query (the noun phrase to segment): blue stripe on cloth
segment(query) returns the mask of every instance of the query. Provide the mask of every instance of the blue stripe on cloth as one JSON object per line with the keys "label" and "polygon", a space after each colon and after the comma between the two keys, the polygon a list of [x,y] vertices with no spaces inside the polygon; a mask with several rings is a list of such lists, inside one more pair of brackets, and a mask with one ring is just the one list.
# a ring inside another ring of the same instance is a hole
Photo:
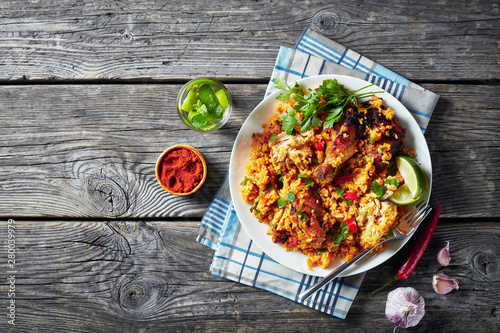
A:
{"label": "blue stripe on cloth", "polygon": [[303,38],[306,34],[309,28],[307,27],[305,27],[302,33],[294,47],[296,49]]}
{"label": "blue stripe on cloth", "polygon": [[209,214],[212,218],[219,221],[219,220],[223,222],[227,213],[227,208],[224,209],[215,205],[211,205],[207,210],[205,214]]}
{"label": "blue stripe on cloth", "polygon": [[299,297],[298,297],[301,292],[303,289],[305,282],[305,280],[308,276],[304,274],[302,277],[301,281],[300,281],[297,294],[295,298],[296,303],[297,302],[299,301]]}
{"label": "blue stripe on cloth", "polygon": [[[296,49],[307,53],[311,53],[318,56],[326,59],[329,61],[343,65],[346,67],[350,68],[353,66],[348,63],[356,63],[356,70],[363,72],[373,72],[373,70],[359,62],[359,59],[357,60],[351,58],[346,55],[341,63],[339,61],[343,54],[337,50],[308,35],[306,35],[302,41],[300,41],[304,43],[299,45]],[[346,49],[346,53],[349,49]]]}
{"label": "blue stripe on cloth", "polygon": [[311,55],[308,55],[306,63],[305,62],[304,68],[301,75],[301,78],[304,78],[306,76],[305,73],[308,66],[309,62],[311,58]]}
{"label": "blue stripe on cloth", "polygon": [[305,73],[302,72],[294,71],[284,67],[281,67],[275,66],[275,69],[282,70],[280,71],[288,72],[288,73],[303,77],[309,77],[303,74]]}
{"label": "blue stripe on cloth", "polygon": [[[248,250],[242,248],[226,242],[221,241],[218,243],[222,246],[235,250],[240,252],[245,253],[254,257],[259,257],[260,259],[261,253],[259,252],[250,251],[250,247],[249,246]],[[277,263],[275,260],[268,256],[267,257],[266,255],[264,259],[268,261],[273,263]]]}
{"label": "blue stripe on cloth", "polygon": [[342,62],[346,55],[349,49],[347,48],[346,47],[343,53],[338,61],[339,64],[342,63]]}
{"label": "blue stripe on cloth", "polygon": [[[224,256],[214,255],[214,257],[219,259],[228,261],[237,265],[242,266],[242,268],[253,270],[260,273],[265,274],[279,278],[288,281],[298,284],[302,283],[301,282],[297,280],[281,275],[278,274],[267,270],[259,269],[259,267],[255,267],[245,263],[245,264],[237,260]],[[310,275],[304,275],[304,277],[308,277]],[[240,280],[237,281],[240,282]]]}
{"label": "blue stripe on cloth", "polygon": [[318,75],[321,75],[324,69],[326,64],[326,60],[324,60],[323,59],[322,64],[319,71]]}
{"label": "blue stripe on cloth", "polygon": [[327,304],[331,304],[332,298],[334,294],[334,293],[337,283],[330,283],[329,288],[328,286],[327,291],[328,292],[324,293],[328,295],[328,297],[325,303],[325,312],[326,310],[326,306]]}
{"label": "blue stripe on cloth", "polygon": [[343,281],[344,283],[344,278],[339,278],[337,282],[338,282],[337,292],[335,293],[334,294],[334,299],[332,303],[332,312],[335,309],[338,299],[341,288],[342,290]]}
{"label": "blue stripe on cloth", "polygon": [[209,210],[213,209],[222,213],[222,214],[226,214],[228,209],[229,209],[230,203],[221,198],[217,197],[216,197],[209,207]]}
{"label": "blue stripe on cloth", "polygon": [[362,54],[361,56],[360,54],[357,60],[352,67],[352,69],[356,69],[356,67],[357,67],[359,63],[362,58]]}
{"label": "blue stripe on cloth", "polygon": [[406,86],[405,85],[401,85],[401,91],[399,95],[400,96],[396,96],[399,101],[401,101],[402,98],[404,94],[404,92],[406,88]]}
{"label": "blue stripe on cloth", "polygon": [[387,91],[391,92],[393,87],[394,83],[391,79],[389,82],[390,82],[389,86],[387,90]]}
{"label": "blue stripe on cloth", "polygon": [[389,79],[395,82],[403,85],[406,86],[411,82],[407,79],[401,76],[381,65],[377,64],[375,67],[374,72],[378,75],[385,78]]}
{"label": "blue stripe on cloth", "polygon": [[209,207],[205,213],[206,216],[207,214],[207,218],[210,217],[218,222],[220,221],[224,222],[226,218],[227,212],[229,208],[230,207],[216,206],[218,205],[213,205]]}
{"label": "blue stripe on cloth", "polygon": [[206,214],[208,215],[202,219],[202,221],[201,225],[203,225],[203,227],[210,228],[220,231],[222,231],[223,225],[223,221],[218,221],[211,218],[210,219],[210,214]]}
{"label": "blue stripe on cloth", "polygon": [[241,265],[242,265],[242,270],[241,268],[240,274],[238,280],[238,282],[241,282],[241,278],[248,258],[249,252],[250,254],[250,249],[252,245],[252,241],[251,239],[248,246],[248,250],[247,250],[243,261]]}
{"label": "blue stripe on cloth", "polygon": [[211,224],[200,224],[200,227],[202,227],[217,235],[220,235],[221,230],[220,230],[216,228]]}
{"label": "blue stripe on cloth", "polygon": [[[307,53],[311,52],[330,61],[344,65],[347,67],[356,69],[363,72],[373,73],[383,78],[388,79],[397,83],[405,85],[405,86],[409,84],[409,80],[401,76],[381,65],[376,64],[374,70],[360,63],[361,56],[356,60],[347,56],[347,52],[351,49],[346,48],[343,53],[342,53],[328,45],[305,33],[304,32],[296,45],[296,49]],[[357,64],[353,67],[348,62]]]}
{"label": "blue stripe on cloth", "polygon": [[259,273],[261,272],[262,266],[263,260],[264,262],[265,253],[262,252],[259,262],[254,278],[253,286],[255,286],[258,279]]}
{"label": "blue stripe on cloth", "polygon": [[425,117],[430,119],[431,117],[430,115],[423,112],[418,111],[413,109],[408,109],[410,113],[415,114],[420,116]]}
{"label": "blue stripe on cloth", "polygon": [[312,54],[320,57],[326,59],[326,60],[334,63],[338,63],[338,61],[340,58],[340,53],[338,56],[334,53],[323,50],[323,52],[319,52],[315,50],[311,47],[304,45],[301,46],[296,49],[303,52],[304,52],[308,54]]}

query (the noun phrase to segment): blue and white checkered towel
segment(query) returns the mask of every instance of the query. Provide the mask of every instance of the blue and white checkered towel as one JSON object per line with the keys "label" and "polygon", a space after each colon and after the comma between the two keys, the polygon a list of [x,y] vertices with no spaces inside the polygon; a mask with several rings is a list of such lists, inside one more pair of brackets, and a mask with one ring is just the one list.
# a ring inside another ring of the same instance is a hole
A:
{"label": "blue and white checkered towel", "polygon": [[[340,318],[345,318],[366,273],[336,279],[308,299],[300,302],[298,295],[321,278],[296,272],[285,267],[271,259],[254,244],[241,226],[231,202],[228,179],[226,177],[203,217],[197,233],[197,241],[215,250],[213,261],[210,269],[213,274],[251,286],[263,289]],[[275,64],[270,83],[266,92],[266,96],[275,89],[272,79],[279,77],[290,83],[305,77],[321,74],[340,74],[361,78],[370,82],[378,82],[378,85],[399,99],[409,110],[415,118],[424,132],[439,96],[409,81],[384,67],[321,35],[306,28],[301,36],[294,49],[281,47]]]}

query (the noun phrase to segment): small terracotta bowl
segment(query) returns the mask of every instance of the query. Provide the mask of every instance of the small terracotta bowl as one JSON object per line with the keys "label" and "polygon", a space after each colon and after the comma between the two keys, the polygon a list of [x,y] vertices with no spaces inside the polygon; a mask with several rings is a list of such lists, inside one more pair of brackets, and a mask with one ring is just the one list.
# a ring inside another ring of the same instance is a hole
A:
{"label": "small terracotta bowl", "polygon": [[[157,180],[163,189],[172,194],[180,196],[187,196],[197,191],[204,183],[207,175],[207,168],[205,160],[199,151],[192,146],[179,144],[171,147],[164,151],[159,157],[157,161],[155,171]],[[200,167],[199,163],[193,162],[186,164],[185,162],[180,168],[169,168],[167,172],[172,173],[177,170],[177,173],[171,174],[167,181],[164,176],[162,182],[162,175],[166,174],[163,168],[163,161],[175,150],[186,149],[194,153],[197,158],[201,163],[202,173],[202,177],[198,184],[193,188],[189,189],[185,192],[175,190],[174,187],[182,186],[182,173],[188,171],[186,172],[193,175],[193,170],[198,171]],[[189,167],[189,170],[185,169]]]}

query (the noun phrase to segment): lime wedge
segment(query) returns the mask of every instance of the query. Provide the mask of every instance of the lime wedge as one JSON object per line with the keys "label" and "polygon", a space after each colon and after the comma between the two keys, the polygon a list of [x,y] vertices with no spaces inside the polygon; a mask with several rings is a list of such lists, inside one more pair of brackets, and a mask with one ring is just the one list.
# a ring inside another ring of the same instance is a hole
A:
{"label": "lime wedge", "polygon": [[219,102],[223,109],[226,109],[228,106],[228,100],[226,95],[222,89],[220,90],[218,90],[215,94]]}
{"label": "lime wedge", "polygon": [[192,111],[194,105],[194,103],[195,105],[199,98],[199,94],[197,92],[197,87],[196,85],[192,87],[183,103],[181,107],[184,111],[188,112]]}
{"label": "lime wedge", "polygon": [[197,115],[200,114],[200,113],[193,110],[191,110],[190,112],[189,110],[188,116],[188,120],[191,121],[192,121],[192,118]]}
{"label": "lime wedge", "polygon": [[404,184],[395,191],[389,199],[393,202],[400,205],[407,205],[420,200],[427,190],[427,178],[424,172],[418,163],[409,157],[405,156],[396,156],[396,162],[398,169],[404,180]]}
{"label": "lime wedge", "polygon": [[404,184],[397,189],[391,196],[389,200],[398,205],[408,205],[413,203],[419,200],[421,198],[414,199],[412,194],[409,188],[406,184]]}

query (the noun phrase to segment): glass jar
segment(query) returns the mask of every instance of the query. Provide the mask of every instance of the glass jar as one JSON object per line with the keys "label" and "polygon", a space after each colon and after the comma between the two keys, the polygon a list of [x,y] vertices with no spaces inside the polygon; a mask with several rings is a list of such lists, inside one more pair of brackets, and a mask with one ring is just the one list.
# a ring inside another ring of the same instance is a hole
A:
{"label": "glass jar", "polygon": [[[214,131],[222,127],[229,119],[232,109],[232,100],[228,91],[224,85],[216,79],[205,77],[192,79],[184,85],[179,92],[177,99],[177,111],[181,119],[186,126],[191,129],[202,133],[206,133]],[[207,91],[206,85],[210,86],[212,89]],[[216,106],[217,101],[221,109]],[[205,85],[204,87],[200,89],[201,85]],[[204,103],[208,99],[209,103]],[[203,95],[200,98],[200,93]]]}

